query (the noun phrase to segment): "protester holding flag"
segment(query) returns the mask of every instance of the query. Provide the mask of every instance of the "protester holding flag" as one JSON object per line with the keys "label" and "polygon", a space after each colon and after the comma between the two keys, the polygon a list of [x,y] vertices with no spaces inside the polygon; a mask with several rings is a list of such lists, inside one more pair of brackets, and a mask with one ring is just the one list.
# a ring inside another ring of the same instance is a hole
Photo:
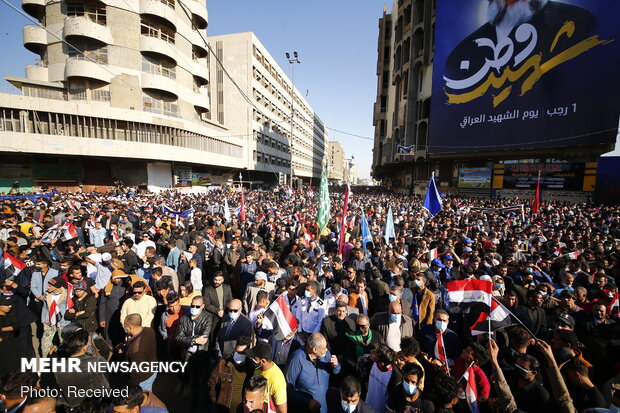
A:
{"label": "protester holding flag", "polygon": [[450,316],[446,310],[438,309],[433,316],[433,324],[422,325],[416,337],[422,351],[436,360],[440,361],[442,364],[450,366],[453,365],[454,361],[461,353],[461,342],[459,336],[453,331],[448,328]]}

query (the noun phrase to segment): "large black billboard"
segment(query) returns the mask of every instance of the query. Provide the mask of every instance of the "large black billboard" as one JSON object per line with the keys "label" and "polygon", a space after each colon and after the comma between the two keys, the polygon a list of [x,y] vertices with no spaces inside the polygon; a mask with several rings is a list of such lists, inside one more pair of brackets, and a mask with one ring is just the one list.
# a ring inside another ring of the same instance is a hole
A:
{"label": "large black billboard", "polygon": [[428,152],[435,153],[501,150],[613,143],[616,137],[620,107],[620,25],[617,21],[620,14],[620,0],[438,0],[437,5],[430,136]]}
{"label": "large black billboard", "polygon": [[503,189],[535,189],[538,182],[538,175],[540,172],[540,179],[541,189],[568,190],[581,191],[583,187],[585,165],[582,163],[565,163],[535,164],[506,164],[503,176]]}

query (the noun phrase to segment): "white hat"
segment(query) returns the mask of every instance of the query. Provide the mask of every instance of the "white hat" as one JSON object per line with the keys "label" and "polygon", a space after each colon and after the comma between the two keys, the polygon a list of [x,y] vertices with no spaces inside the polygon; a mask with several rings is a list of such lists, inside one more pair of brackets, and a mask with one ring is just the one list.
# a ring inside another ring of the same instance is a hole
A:
{"label": "white hat", "polygon": [[256,273],[254,279],[256,280],[254,281],[261,280],[267,281],[267,274],[264,272],[260,271]]}
{"label": "white hat", "polygon": [[103,262],[107,262],[111,261],[112,257],[110,253],[103,253],[101,256],[101,258]]}

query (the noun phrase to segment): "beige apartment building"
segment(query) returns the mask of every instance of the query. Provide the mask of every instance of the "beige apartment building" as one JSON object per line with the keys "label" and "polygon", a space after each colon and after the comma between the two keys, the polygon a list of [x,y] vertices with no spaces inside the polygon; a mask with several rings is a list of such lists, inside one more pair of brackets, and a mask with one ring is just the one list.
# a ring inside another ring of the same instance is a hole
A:
{"label": "beige apartment building", "polygon": [[[212,120],[229,127],[234,136],[247,138],[249,180],[257,182],[290,182],[291,163],[296,187],[301,180],[308,184],[311,177],[320,178],[323,159],[327,154],[327,130],[323,123],[301,93],[297,90],[285,72],[252,32],[241,33],[209,37],[208,42],[223,66],[211,64],[211,102],[213,109],[210,113]],[[239,93],[240,88],[252,103],[245,101]]]}
{"label": "beige apartment building", "polygon": [[239,169],[247,169],[250,163],[245,138],[232,135],[212,110],[210,85],[209,54],[206,38],[208,15],[204,1],[184,0],[22,0],[22,9],[39,23],[23,27],[23,46],[33,53],[35,63],[25,67],[25,78],[6,77],[22,94],[0,94],[0,190],[4,191],[15,179],[20,180],[23,189],[47,184],[58,187],[73,187],[79,184],[98,186],[110,185],[116,179],[131,185],[148,185],[154,188],[164,188],[179,184],[186,185],[195,173],[211,176],[206,181],[228,180]]}
{"label": "beige apartment building", "polygon": [[[373,123],[375,130],[373,154],[372,175],[374,179],[380,180],[399,191],[405,193],[414,192],[415,181],[428,179],[430,175],[430,164],[427,159],[428,130],[432,79],[433,37],[435,21],[435,0],[398,0],[393,3],[389,12],[385,6],[379,22],[377,72],[377,97],[374,107]],[[405,147],[413,145],[414,155],[397,153],[399,145]]]}
{"label": "beige apartment building", "polygon": [[328,141],[328,168],[327,173],[329,181],[337,182],[339,183],[343,181],[345,177],[345,170],[346,166],[345,157],[345,153],[343,145],[337,141]]}

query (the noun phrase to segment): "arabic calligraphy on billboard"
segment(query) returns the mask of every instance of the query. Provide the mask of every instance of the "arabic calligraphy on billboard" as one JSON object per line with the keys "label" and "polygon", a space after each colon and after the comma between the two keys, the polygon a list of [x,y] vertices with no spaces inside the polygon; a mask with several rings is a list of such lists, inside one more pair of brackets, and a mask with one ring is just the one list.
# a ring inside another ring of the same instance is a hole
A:
{"label": "arabic calligraphy on billboard", "polygon": [[620,25],[616,24],[620,11],[620,1],[598,0],[438,0],[434,53],[430,153],[553,147],[614,143],[620,109],[620,83],[616,79],[620,69]]}

